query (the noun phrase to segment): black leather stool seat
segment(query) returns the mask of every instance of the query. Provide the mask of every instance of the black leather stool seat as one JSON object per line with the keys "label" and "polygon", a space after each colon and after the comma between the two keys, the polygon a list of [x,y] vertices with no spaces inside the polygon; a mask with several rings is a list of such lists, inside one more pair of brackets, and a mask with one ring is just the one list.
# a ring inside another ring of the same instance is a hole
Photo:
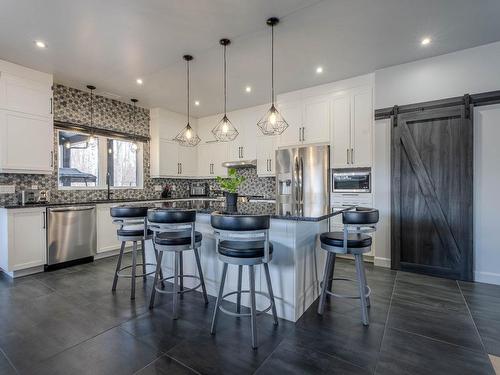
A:
{"label": "black leather stool seat", "polygon": [[[166,246],[170,246],[187,245],[191,244],[191,231],[187,231],[173,232],[163,232],[156,235],[155,242],[156,244]],[[195,231],[195,242],[202,242],[202,235],[199,231]]]}
{"label": "black leather stool seat", "polygon": [[[255,258],[264,257],[264,241],[238,241],[224,240],[219,243],[219,254],[230,257],[243,258]],[[273,247],[272,243],[269,243],[269,252],[271,255],[273,251]]]}
{"label": "black leather stool seat", "polygon": [[148,207],[134,206],[127,206],[123,205],[121,206],[116,206],[111,208],[110,211],[111,216],[117,218],[134,218],[147,217]]}
{"label": "black leather stool seat", "polygon": [[[126,236],[135,237],[144,235],[144,228],[143,226],[137,227],[127,227],[120,229],[117,230],[117,235],[122,237]],[[153,234],[153,232],[152,231],[148,229],[147,234],[148,236]]]}
{"label": "black leather stool seat", "polygon": [[[365,234],[361,234],[349,233],[348,235],[347,248],[362,248],[366,247],[371,246],[372,242],[371,236]],[[325,244],[330,246],[337,247],[344,247],[344,232],[327,232],[320,235],[320,241]]]}

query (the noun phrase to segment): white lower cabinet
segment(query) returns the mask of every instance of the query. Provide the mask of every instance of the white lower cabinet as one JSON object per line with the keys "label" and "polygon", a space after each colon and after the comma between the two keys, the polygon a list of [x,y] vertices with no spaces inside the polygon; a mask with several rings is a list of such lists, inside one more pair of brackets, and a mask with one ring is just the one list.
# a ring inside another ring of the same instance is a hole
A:
{"label": "white lower cabinet", "polygon": [[14,277],[14,272],[34,267],[43,266],[46,262],[46,208],[23,208],[21,209],[0,209],[0,267],[6,272]]}
{"label": "white lower cabinet", "polygon": [[116,205],[116,204],[100,204],[96,205],[96,212],[97,234],[97,253],[103,253],[108,251],[112,251],[120,248],[121,242],[117,238],[117,231],[118,227],[112,222],[112,218],[110,215],[110,208]]}

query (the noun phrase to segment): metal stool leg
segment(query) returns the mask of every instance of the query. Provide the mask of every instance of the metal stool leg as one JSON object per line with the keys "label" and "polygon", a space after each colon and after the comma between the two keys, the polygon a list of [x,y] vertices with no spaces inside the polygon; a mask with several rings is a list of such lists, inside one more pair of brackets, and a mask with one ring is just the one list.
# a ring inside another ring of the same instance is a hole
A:
{"label": "metal stool leg", "polygon": [[[154,252],[155,254],[155,258],[158,265],[159,259],[159,253],[157,249],[155,244],[154,239],[152,239],[152,243]],[[159,274],[161,281],[162,279],[161,284],[162,288],[165,288],[165,285],[163,279],[163,274],[161,266],[160,268],[160,276]],[[161,260],[160,263],[161,265]]]}
{"label": "metal stool leg", "polygon": [[[328,291],[332,291],[333,281],[333,276],[335,267],[336,255],[335,253],[332,253],[333,257],[332,263],[330,269],[330,271],[328,277]],[[331,297],[329,294],[326,294],[326,300],[328,300],[329,301]]]}
{"label": "metal stool leg", "polygon": [[[181,252],[179,252],[179,272],[180,290],[181,292],[184,290],[183,277],[183,253]],[[180,293],[180,299],[183,299],[183,294],[184,293]]]}
{"label": "metal stool leg", "polygon": [[147,279],[146,273],[146,255],[145,242],[143,239],[141,242],[142,257],[142,261],[143,265],[142,266],[143,275],[143,279],[144,283]]}
{"label": "metal stool leg", "polygon": [[225,282],[227,272],[228,264],[224,262],[222,274],[219,291],[214,310],[211,327],[211,334],[215,334],[216,328],[217,319],[219,311],[219,306],[221,305]]}
{"label": "metal stool leg", "polygon": [[122,241],[119,255],[115,272],[112,288],[112,291],[116,291],[116,289],[118,278],[118,273],[121,267],[122,259],[125,247],[126,242],[124,241]]}
{"label": "metal stool leg", "polygon": [[204,281],[203,273],[201,265],[200,258],[199,254],[198,249],[195,248],[194,251],[195,256],[201,285],[204,299],[206,305],[209,303],[208,300],[206,289]]}
{"label": "metal stool leg", "polygon": [[278,325],[278,320],[275,302],[272,286],[271,280],[268,263],[264,263],[264,267],[266,278],[269,296],[271,300],[272,306],[272,311],[275,325]]}
{"label": "metal stool leg", "polygon": [[251,319],[252,341],[252,348],[257,349],[257,337],[256,314],[256,309],[255,286],[255,281],[254,266],[249,264],[249,276],[250,288],[251,310]]}
{"label": "metal stool leg", "polygon": [[243,267],[244,266],[240,265],[238,267],[238,282],[237,286],[238,290],[237,297],[237,313],[240,313],[241,311],[241,299],[242,281],[242,275]]}
{"label": "metal stool leg", "polygon": [[173,318],[176,319],[178,318],[178,314],[179,294],[179,252],[175,251],[174,262],[174,283],[173,304]]}
{"label": "metal stool leg", "polygon": [[328,286],[330,277],[333,273],[333,269],[335,257],[335,254],[331,252],[327,252],[327,258],[325,264],[324,274],[323,279],[321,291],[320,298],[318,306],[318,314],[322,315],[324,311],[324,306],[327,294]]}
{"label": "metal stool leg", "polygon": [[155,275],[154,279],[153,288],[151,294],[150,302],[149,307],[151,310],[154,306],[155,297],[156,293],[156,289],[158,282],[159,276],[161,279],[161,265],[163,254],[163,252],[160,252],[157,256],[157,262]]}
{"label": "metal stool leg", "polygon": [[367,300],[365,296],[366,294],[366,282],[364,276],[364,271],[363,269],[364,265],[363,260],[361,254],[355,254],[355,262],[359,288],[361,307],[362,321],[365,326],[369,325],[368,313],[367,308]]}
{"label": "metal stool leg", "polygon": [[131,286],[131,300],[135,299],[136,279],[137,256],[137,241],[133,241],[132,258],[132,265]]}
{"label": "metal stool leg", "polygon": [[[365,267],[363,262],[363,268],[362,266],[364,280],[365,282],[365,294],[368,293],[368,285],[367,281]],[[367,307],[370,308],[371,304],[370,297],[371,296],[366,297]]]}

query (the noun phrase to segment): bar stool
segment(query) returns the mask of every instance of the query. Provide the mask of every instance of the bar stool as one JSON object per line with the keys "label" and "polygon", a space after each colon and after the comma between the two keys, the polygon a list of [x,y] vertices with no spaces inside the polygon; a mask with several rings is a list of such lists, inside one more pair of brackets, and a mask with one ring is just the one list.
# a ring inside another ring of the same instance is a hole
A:
{"label": "bar stool", "polygon": [[[131,299],[135,300],[136,278],[141,277],[146,281],[148,276],[155,272],[146,273],[146,265],[157,266],[151,263],[146,263],[145,248],[145,241],[152,238],[152,232],[147,229],[147,215],[148,207],[134,206],[121,206],[111,207],[110,214],[113,219],[113,223],[119,226],[117,233],[118,239],[121,243],[120,251],[113,280],[112,291],[116,291],[117,282],[119,277],[127,278],[131,278]],[[121,267],[123,255],[127,241],[132,241],[132,265]],[[137,264],[137,243],[141,241],[142,263]],[[142,273],[137,275],[136,271],[137,266],[142,266]],[[125,274],[123,271],[131,268],[131,274]],[[155,256],[158,260],[158,254],[155,249]]]}
{"label": "bar stool", "polygon": [[[379,214],[378,210],[371,208],[357,207],[355,210],[342,212],[344,228],[343,232],[329,232],[320,234],[321,248],[328,252],[323,279],[321,283],[321,290],[320,299],[318,307],[318,314],[322,315],[324,311],[324,306],[327,295],[331,295],[341,298],[360,299],[362,321],[365,326],[369,325],[369,321],[367,308],[370,306],[370,298],[371,290],[367,283],[363,258],[363,254],[370,252],[372,241],[372,237],[366,233],[375,232],[377,223],[379,219]],[[332,281],[337,280],[357,282],[351,279],[342,277],[336,278],[333,277],[336,254],[354,254],[358,286],[359,288],[359,295],[344,295],[331,292]]]}
{"label": "bar stool", "polygon": [[[200,259],[198,248],[201,246],[202,236],[200,232],[195,231],[196,210],[186,210],[166,209],[156,208],[148,211],[148,219],[149,227],[154,233],[153,241],[159,253],[155,275],[154,286],[151,295],[149,309],[153,308],[156,294],[156,292],[167,294],[173,294],[173,311],[174,319],[178,319],[178,313],[179,295],[181,299],[184,293],[196,290],[201,286],[204,299],[206,306],[208,301]],[[198,272],[198,276],[194,275],[187,275],[183,273],[183,252],[189,250],[193,250],[195,255]],[[174,252],[174,276],[164,278],[161,273],[161,265],[164,251]],[[160,284],[167,280],[174,279],[174,288],[173,292],[160,289]],[[199,280],[199,284],[191,288],[184,288],[184,278],[189,278]]]}
{"label": "bar stool", "polygon": [[[237,317],[251,317],[252,347],[257,349],[257,337],[256,316],[264,313],[272,309],[275,326],[278,322],[268,263],[272,258],[273,246],[269,239],[270,215],[236,215],[214,212],[211,216],[211,224],[214,229],[218,257],[223,263],[223,268],[220,286],[212,321],[211,334],[215,334],[218,315],[219,310],[226,314]],[[229,263],[238,266],[238,291],[223,294],[226,276]],[[269,295],[255,290],[255,271],[254,267],[263,263]],[[236,313],[226,309],[221,305],[224,299],[235,294],[237,295],[237,304]],[[241,293],[250,293],[251,313],[241,313]],[[262,295],[269,299],[270,305],[262,311],[256,311],[256,294]],[[243,266],[248,266],[249,272],[249,290],[242,290],[242,276]]]}

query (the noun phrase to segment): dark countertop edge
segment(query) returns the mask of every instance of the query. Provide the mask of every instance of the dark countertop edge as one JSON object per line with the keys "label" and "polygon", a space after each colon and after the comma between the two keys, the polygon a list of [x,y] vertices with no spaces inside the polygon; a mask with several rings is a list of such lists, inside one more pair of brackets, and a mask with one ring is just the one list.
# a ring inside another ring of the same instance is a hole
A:
{"label": "dark countertop edge", "polygon": [[[13,205],[1,206],[0,208],[9,209],[41,208],[61,207],[104,204],[113,204],[137,202],[164,202],[184,200],[190,200],[190,198],[168,198],[164,199],[160,198],[154,199],[118,199],[114,200],[79,202],[38,204],[18,205]],[[271,219],[287,220],[292,221],[298,221],[319,222],[340,214],[345,211],[352,209],[355,206],[352,206],[343,208],[331,213],[317,217],[298,216],[270,214]],[[197,213],[210,215],[212,212],[206,211],[202,210],[197,210]],[[206,198],[208,199],[212,199],[216,200],[216,198]],[[258,201],[253,203],[259,203]]]}

